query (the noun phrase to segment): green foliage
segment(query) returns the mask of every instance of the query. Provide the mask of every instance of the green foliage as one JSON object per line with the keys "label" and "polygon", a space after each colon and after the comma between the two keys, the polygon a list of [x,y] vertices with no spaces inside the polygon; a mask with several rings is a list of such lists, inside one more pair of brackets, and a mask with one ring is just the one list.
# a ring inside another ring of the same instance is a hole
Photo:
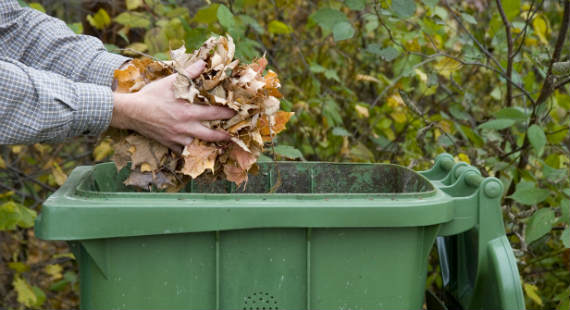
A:
{"label": "green foliage", "polygon": [[[297,0],[217,2],[189,9],[176,1],[127,0],[126,11],[94,10],[82,19],[89,34],[99,35],[106,43],[121,48],[129,47],[165,59],[169,49],[184,43],[188,49],[197,48],[209,35],[231,33],[236,43],[236,55],[245,62],[266,54],[270,68],[279,74],[285,99],[281,101],[284,110],[295,112],[286,131],[279,136],[275,148],[278,158],[330,161],[392,162],[420,169],[427,168],[438,153],[448,152],[501,180],[505,186],[504,213],[505,226],[519,263],[528,308],[567,309],[570,272],[568,253],[570,188],[569,175],[570,90],[567,73],[570,50],[567,37],[551,71],[555,74],[547,77],[561,26],[564,1],[531,2],[526,0],[500,0],[510,26],[512,51],[511,58],[505,27],[495,1],[450,1],[426,0],[370,1],[365,0],[301,1]],[[11,180],[2,191],[14,191],[13,196],[0,196],[0,205],[12,201],[35,211],[49,192],[57,187],[54,162],[65,172],[82,162],[91,162],[89,158],[76,159],[79,147],[94,147],[93,141],[87,146],[48,146],[52,149],[41,154],[34,146],[15,154],[9,146],[0,148],[0,180]],[[58,280],[41,282],[35,277],[29,283],[49,293],[44,305],[52,305],[53,294],[73,294],[74,281],[63,282],[61,291],[48,289]],[[434,289],[441,288],[441,280],[435,272],[427,278]],[[9,234],[23,237],[25,230],[17,225]],[[98,160],[106,155],[101,146],[96,153]],[[17,169],[32,177],[25,179],[11,169]],[[556,88],[544,88],[550,79]],[[506,76],[510,59],[513,73]],[[82,31],[76,24],[70,24],[77,33]],[[21,272],[23,280],[31,271]],[[5,262],[16,262],[9,256]],[[79,17],[66,22],[78,22]],[[269,147],[267,155],[274,155]],[[15,294],[11,300],[17,304]]]}
{"label": "green foliage", "polygon": [[555,215],[553,210],[548,208],[544,208],[536,211],[530,218],[527,224],[525,234],[526,238],[526,242],[531,243],[537,240],[548,233],[551,229],[553,223],[555,219]]}
{"label": "green foliage", "polygon": [[301,152],[295,148],[291,146],[287,145],[278,145],[273,148],[275,154],[283,157],[287,159],[296,159],[303,158],[303,156]]}
{"label": "green foliage", "polygon": [[527,205],[533,205],[541,202],[545,200],[550,194],[549,190],[544,189],[536,188],[536,184],[534,182],[522,181],[516,185],[516,191],[509,197],[511,198],[519,203]]}
{"label": "green foliage", "polygon": [[87,20],[91,26],[95,27],[97,29],[103,29],[111,23],[111,22],[110,18],[107,12],[103,9],[99,9],[94,15],[89,15],[87,16]]}
{"label": "green foliage", "polygon": [[28,228],[33,227],[35,216],[36,218],[36,212],[20,204],[13,201],[8,201],[0,205],[0,230],[13,230],[19,227],[24,228]]}

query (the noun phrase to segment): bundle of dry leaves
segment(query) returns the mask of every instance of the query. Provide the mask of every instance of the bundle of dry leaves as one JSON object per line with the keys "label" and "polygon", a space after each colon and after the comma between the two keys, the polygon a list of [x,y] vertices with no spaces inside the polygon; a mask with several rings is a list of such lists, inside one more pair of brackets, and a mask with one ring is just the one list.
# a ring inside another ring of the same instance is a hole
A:
{"label": "bundle of dry leaves", "polygon": [[[185,146],[182,155],[178,155],[157,142],[135,133],[127,133],[115,143],[113,159],[119,171],[131,161],[131,170],[125,184],[149,190],[153,185],[157,188],[175,191],[180,189],[188,179],[185,175],[195,178],[201,175],[210,179],[224,178],[239,185],[247,183],[248,172],[253,173],[257,170],[256,162],[263,149],[265,142],[270,142],[276,134],[285,129],[285,125],[293,113],[279,110],[281,94],[278,90],[280,83],[276,73],[270,70],[263,76],[267,62],[264,56],[249,64],[240,64],[238,60],[234,60],[235,46],[231,37],[210,37],[198,50],[187,54],[184,46],[171,52],[172,65],[146,58],[133,60],[126,68],[114,72],[117,83],[117,91],[128,92],[135,92],[152,81],[174,73],[178,74],[173,84],[175,96],[192,104],[216,105],[228,107],[236,111],[235,116],[228,120],[204,121],[203,125],[211,129],[224,130],[232,136],[231,141],[214,143],[194,139],[190,145]],[[196,79],[191,79],[182,73],[188,67],[200,59],[206,62],[206,69]]]}

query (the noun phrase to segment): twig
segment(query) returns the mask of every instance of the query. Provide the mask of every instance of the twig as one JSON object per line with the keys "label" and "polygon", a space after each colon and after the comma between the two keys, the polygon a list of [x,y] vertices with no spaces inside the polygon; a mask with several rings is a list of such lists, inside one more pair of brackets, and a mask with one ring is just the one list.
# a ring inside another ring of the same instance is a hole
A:
{"label": "twig", "polygon": [[379,22],[387,32],[388,35],[390,40],[391,41],[395,44],[399,46],[406,52],[408,52],[406,48],[399,42],[394,39],[391,29],[386,25],[380,15],[380,13],[378,9],[378,5],[381,5],[377,2],[379,1],[375,1],[374,5],[373,5],[375,13]]}
{"label": "twig", "polygon": [[460,27],[478,47],[480,51],[484,53],[497,67],[503,74],[506,70],[501,66],[499,61],[488,51],[488,49],[483,46],[481,42],[480,42],[470,33],[462,22],[458,15],[455,12],[449,5],[447,1],[448,0],[444,0],[446,1],[443,1],[445,7],[446,7]]}
{"label": "twig", "polygon": [[564,43],[566,39],[570,22],[570,1],[566,0],[564,4],[563,18],[561,24],[561,28],[556,42],[555,47],[548,69],[544,83],[539,96],[536,101],[537,105],[542,103],[550,96],[554,89],[552,68],[554,63],[559,62]]}
{"label": "twig", "polygon": [[[550,96],[554,90],[554,76],[552,72],[553,64],[559,61],[563,47],[568,31],[570,24],[570,1],[566,0],[564,3],[564,8],[560,31],[556,42],[555,47],[541,91],[537,100],[533,104],[533,108],[528,125],[529,127],[537,123],[538,119],[537,114],[537,107],[546,101]],[[521,170],[528,164],[528,146],[530,142],[525,130],[525,134],[523,142],[523,148],[517,168]],[[512,194],[515,190],[514,181],[510,186],[507,192],[508,195]]]}
{"label": "twig", "polygon": [[519,39],[521,35],[523,36],[521,41],[517,48],[513,53],[513,57],[515,57],[520,51],[525,42],[527,33],[528,33],[527,29],[536,14],[542,5],[544,1],[541,1],[539,5],[537,5],[533,12],[533,10],[535,3],[535,1],[533,0],[530,5],[528,12],[529,10],[529,12],[526,19],[525,20],[525,25],[523,29],[517,36],[514,40],[515,43],[518,39]]}
{"label": "twig", "polygon": [[566,84],[570,83],[570,77],[567,77],[567,78],[557,83],[553,86],[554,91],[555,90],[559,88],[560,88]]}
{"label": "twig", "polygon": [[[389,85],[383,89],[383,90],[375,99],[370,105],[370,109],[376,105],[392,87],[397,84],[399,80],[403,78],[405,73],[407,73],[408,72],[404,72],[391,81]],[[443,55],[442,55],[438,53],[430,55],[429,54],[428,58],[421,62],[411,67],[410,70],[413,70],[424,65],[425,64],[433,61],[438,57]]]}
{"label": "twig", "polygon": [[[496,0],[497,7],[499,11],[506,32],[507,40],[507,50],[508,48],[507,57],[507,68],[506,73],[507,77],[512,78],[513,56],[513,43],[511,31],[511,25],[508,20],[506,16],[502,5],[501,0]],[[512,107],[512,82],[507,80],[507,84],[506,103],[507,107]]]}
{"label": "twig", "polygon": [[440,56],[444,56],[455,60],[463,65],[465,65],[480,66],[493,71],[494,72],[498,74],[513,85],[525,95],[529,101],[534,104],[536,102],[535,101],[532,96],[526,89],[519,85],[515,83],[503,72],[489,65],[478,62],[467,62],[457,57],[444,53],[439,52]]}

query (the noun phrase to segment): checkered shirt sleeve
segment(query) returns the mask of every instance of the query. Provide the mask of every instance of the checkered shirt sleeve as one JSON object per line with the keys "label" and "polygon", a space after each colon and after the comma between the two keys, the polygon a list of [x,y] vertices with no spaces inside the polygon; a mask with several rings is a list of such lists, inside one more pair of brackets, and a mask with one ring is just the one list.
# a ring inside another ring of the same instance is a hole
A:
{"label": "checkered shirt sleeve", "polygon": [[111,118],[113,107],[113,99],[111,87],[86,83],[74,82],[56,73],[36,69],[25,65],[13,59],[0,57],[0,144],[16,144],[42,142],[55,142],[70,137],[81,135],[97,135],[103,132],[108,126]]}
{"label": "checkered shirt sleeve", "polygon": [[107,52],[100,40],[94,37],[74,34],[62,21],[32,9],[20,7],[16,0],[0,0],[0,144],[10,144],[59,141],[65,138],[84,134],[97,135],[104,131],[110,123],[112,112],[112,92],[110,88],[113,77],[113,71],[129,58]]}

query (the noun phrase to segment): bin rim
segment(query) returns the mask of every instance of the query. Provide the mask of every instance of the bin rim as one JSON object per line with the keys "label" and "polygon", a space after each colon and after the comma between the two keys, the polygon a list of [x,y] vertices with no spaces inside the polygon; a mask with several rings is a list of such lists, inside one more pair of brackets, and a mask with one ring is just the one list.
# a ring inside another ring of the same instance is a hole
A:
{"label": "bin rim", "polygon": [[98,191],[90,189],[86,186],[86,182],[96,169],[112,165],[114,163],[100,163],[93,166],[86,166],[93,168],[91,172],[79,181],[75,189],[75,195],[88,198],[131,198],[143,196],[148,198],[153,197],[159,197],[162,199],[235,199],[236,194],[241,199],[256,199],[260,196],[267,200],[289,198],[294,197],[298,199],[343,199],[344,195],[353,198],[382,198],[387,197],[401,199],[409,198],[412,199],[421,199],[435,195],[437,188],[429,179],[415,171],[407,167],[393,164],[379,163],[328,162],[317,161],[307,162],[274,161],[276,162],[264,162],[260,164],[289,164],[294,163],[316,165],[324,164],[338,166],[360,166],[393,167],[408,172],[421,179],[430,187],[425,190],[399,193],[391,192],[365,193],[330,192],[302,193],[298,192],[290,193],[282,193],[278,192],[274,193],[248,193],[237,190],[230,193],[206,193],[174,192],[170,193],[157,191],[145,192],[116,192]]}
{"label": "bin rim", "polygon": [[113,194],[92,196],[88,193],[79,193],[77,187],[94,171],[94,166],[81,166],[73,170],[66,183],[46,200],[40,214],[36,220],[35,233],[39,238],[47,240],[78,240],[179,233],[261,228],[309,228],[313,227],[330,228],[379,228],[412,227],[436,225],[451,221],[455,215],[455,200],[437,188],[427,193],[383,194],[266,194],[244,194],[138,193],[134,196]]}

